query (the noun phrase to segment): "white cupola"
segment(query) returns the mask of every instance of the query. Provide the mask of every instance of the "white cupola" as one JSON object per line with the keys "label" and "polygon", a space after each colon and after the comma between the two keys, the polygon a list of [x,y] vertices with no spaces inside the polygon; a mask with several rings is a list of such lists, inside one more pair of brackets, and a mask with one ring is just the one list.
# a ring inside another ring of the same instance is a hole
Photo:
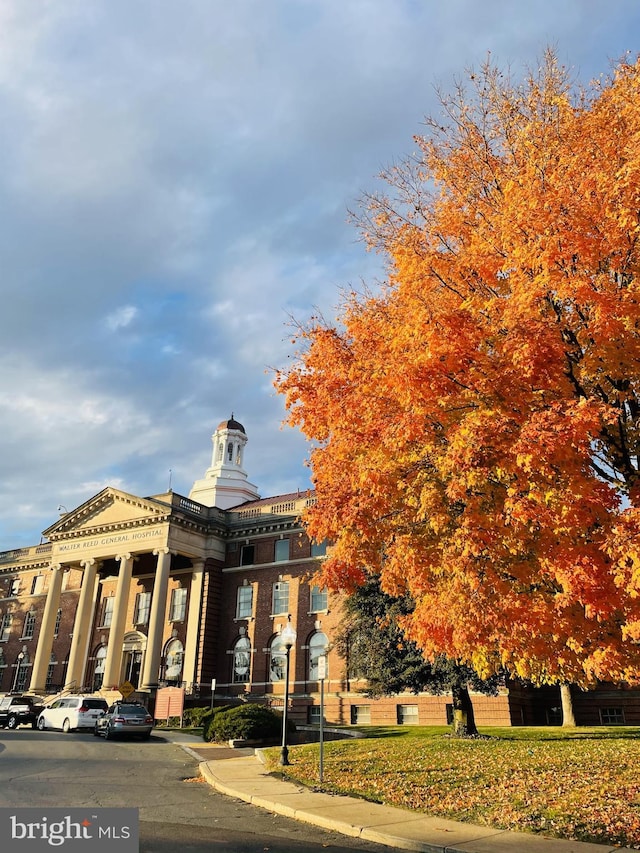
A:
{"label": "white cupola", "polygon": [[242,465],[245,446],[248,440],[245,430],[242,424],[235,420],[232,413],[231,418],[220,423],[212,436],[213,448],[211,465],[202,479],[195,481],[188,498],[207,506],[214,506],[224,510],[260,497],[256,487],[248,481],[248,476]]}

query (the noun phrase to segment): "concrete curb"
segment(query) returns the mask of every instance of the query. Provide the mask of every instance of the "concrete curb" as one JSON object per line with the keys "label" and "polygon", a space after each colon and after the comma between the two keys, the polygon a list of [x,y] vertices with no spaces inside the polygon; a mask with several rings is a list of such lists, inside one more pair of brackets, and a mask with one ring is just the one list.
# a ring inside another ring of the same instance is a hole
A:
{"label": "concrete curb", "polygon": [[221,760],[204,761],[199,765],[201,776],[219,792],[280,815],[350,836],[396,848],[424,853],[544,853],[634,853],[628,848],[566,840],[524,833],[519,833],[452,821],[402,809],[371,803],[364,800],[325,793],[317,793],[295,783],[279,779],[266,772],[257,755]]}

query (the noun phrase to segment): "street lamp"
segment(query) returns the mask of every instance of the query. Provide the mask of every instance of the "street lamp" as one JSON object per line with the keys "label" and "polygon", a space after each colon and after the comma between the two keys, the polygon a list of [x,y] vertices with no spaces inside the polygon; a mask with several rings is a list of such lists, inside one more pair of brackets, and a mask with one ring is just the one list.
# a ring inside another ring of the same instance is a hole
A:
{"label": "street lamp", "polygon": [[288,714],[289,682],[290,652],[295,643],[297,635],[295,630],[291,624],[289,615],[289,620],[281,633],[281,643],[284,645],[286,654],[284,706],[283,713],[282,742],[280,764],[284,766],[289,765],[287,741],[287,718]]}
{"label": "street lamp", "polygon": [[16,692],[18,680],[22,663],[25,657],[25,652],[23,648],[18,654],[16,660],[16,670],[15,674],[13,687],[12,692]]}

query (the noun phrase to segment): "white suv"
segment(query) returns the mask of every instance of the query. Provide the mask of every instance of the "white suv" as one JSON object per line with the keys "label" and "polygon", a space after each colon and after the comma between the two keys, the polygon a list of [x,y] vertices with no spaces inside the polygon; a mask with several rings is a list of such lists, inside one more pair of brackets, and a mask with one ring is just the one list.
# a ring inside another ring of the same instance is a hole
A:
{"label": "white suv", "polygon": [[101,697],[81,695],[68,695],[54,701],[50,706],[46,706],[39,715],[37,723],[38,729],[42,731],[49,728],[60,729],[66,733],[80,728],[93,728],[97,719],[108,709],[108,702]]}

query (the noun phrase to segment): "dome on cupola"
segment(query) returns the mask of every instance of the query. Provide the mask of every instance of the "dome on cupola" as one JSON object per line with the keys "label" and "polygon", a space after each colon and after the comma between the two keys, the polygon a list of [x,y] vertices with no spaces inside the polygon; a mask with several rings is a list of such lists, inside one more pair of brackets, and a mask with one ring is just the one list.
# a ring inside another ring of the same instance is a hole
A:
{"label": "dome on cupola", "polygon": [[244,426],[235,419],[232,412],[231,418],[220,423],[211,438],[213,445],[211,465],[205,473],[204,477],[195,482],[189,494],[189,498],[206,506],[226,509],[260,498],[256,487],[248,481],[248,476],[243,467],[244,448],[248,441]]}
{"label": "dome on cupola", "polygon": [[233,412],[229,420],[223,421],[218,425],[217,430],[235,430],[246,434],[245,430],[243,425],[234,419]]}

